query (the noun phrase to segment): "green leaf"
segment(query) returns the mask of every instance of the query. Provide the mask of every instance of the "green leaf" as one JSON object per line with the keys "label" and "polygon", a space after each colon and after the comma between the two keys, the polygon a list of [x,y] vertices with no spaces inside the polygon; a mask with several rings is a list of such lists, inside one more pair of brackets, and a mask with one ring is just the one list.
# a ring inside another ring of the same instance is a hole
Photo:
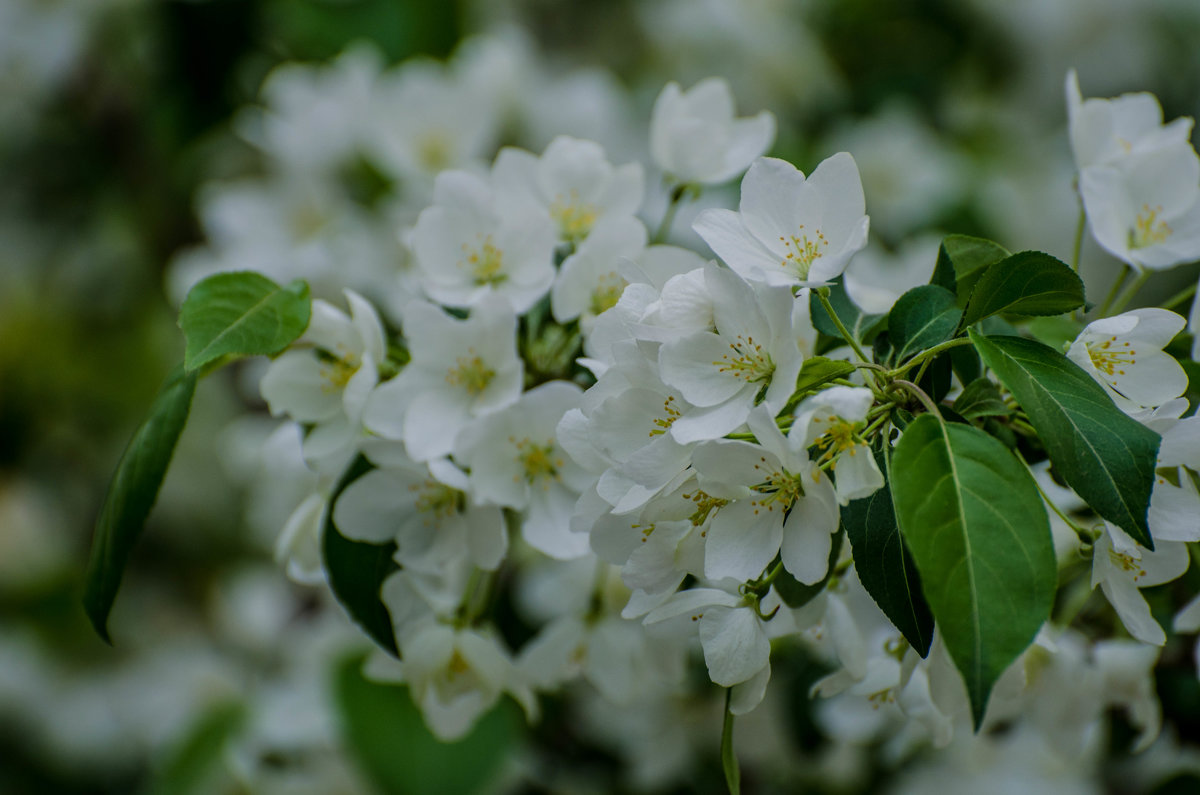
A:
{"label": "green leaf", "polygon": [[978,378],[967,385],[953,404],[954,410],[967,419],[989,416],[1010,416],[1013,412],[1006,404],[1000,391],[996,384],[986,378]]}
{"label": "green leaf", "polygon": [[840,510],[841,521],[852,547],[855,567],[862,585],[889,619],[923,658],[927,655],[933,636],[934,620],[921,590],[919,574],[900,532],[895,515],[890,487],[886,484],[871,496],[851,501]]}
{"label": "green leaf", "polygon": [[965,308],[977,281],[988,267],[1011,255],[1005,248],[989,240],[962,235],[950,235],[943,239],[940,249],[932,283],[954,290],[957,295],[957,306]]}
{"label": "green leaf", "polygon": [[188,294],[180,310],[179,324],[186,338],[184,367],[190,372],[225,356],[276,355],[303,333],[309,323],[311,308],[308,285],[302,280],[295,280],[283,289],[266,277],[254,272],[217,273],[196,284]]}
{"label": "green leaf", "polygon": [[366,679],[362,672],[363,657],[355,656],[341,662],[336,668],[334,694],[344,738],[344,744],[379,790],[390,795],[425,795],[429,793],[461,793],[465,795],[486,791],[515,750],[524,732],[524,721],[512,701],[505,699],[480,719],[469,735],[455,742],[442,742],[429,732],[406,686],[385,684]]}
{"label": "green leaf", "polygon": [[804,360],[801,371],[798,377],[794,395],[799,396],[805,393],[816,391],[830,381],[848,376],[856,370],[855,365],[843,360],[834,360],[819,356],[813,356]]}
{"label": "green leaf", "polygon": [[155,502],[179,437],[186,422],[196,384],[196,377],[178,365],[162,386],[147,417],[131,439],[120,460],[104,499],[96,525],[85,581],[83,606],[97,634],[111,644],[107,628],[107,620],[132,549],[142,532],[147,518]]}
{"label": "green leaf", "polygon": [[989,267],[978,280],[973,290],[963,318],[964,325],[971,326],[986,317],[1002,313],[1029,315],[1058,315],[1084,305],[1084,286],[1078,275],[1068,266],[1050,255],[1034,251],[1027,251],[1015,254]]}
{"label": "green leaf", "polygon": [[[830,285],[828,299],[838,318],[858,342],[867,342],[875,332],[882,328],[887,317],[886,315],[867,315],[851,300],[842,283],[838,280]],[[810,292],[810,313],[813,325],[821,334],[841,340],[841,334],[831,319],[814,291]]]}
{"label": "green leaf", "polygon": [[892,483],[895,511],[901,530],[919,570],[924,593],[952,659],[965,679],[976,728],[982,723],[991,689],[1007,667],[1026,649],[1051,611],[1056,585],[1056,562],[1048,519],[1039,492],[1028,470],[1003,444],[973,426],[945,423],[928,414],[917,417],[904,432],[893,451]]}
{"label": "green leaf", "polygon": [[785,570],[781,570],[774,581],[773,585],[780,598],[790,607],[794,609],[801,607],[809,602],[825,589],[837,564],[845,534],[843,529],[839,529],[833,538],[827,565],[826,573],[823,579],[812,585],[801,583]]}
{"label": "green leaf", "polygon": [[1064,355],[1036,341],[1007,336],[984,336],[971,331],[971,338],[985,363],[992,369],[1016,399],[1035,428],[1057,473],[1101,516],[1115,524],[1148,549],[1153,549],[1147,515],[1160,436],[1121,412],[1101,386]]}
{"label": "green leaf", "polygon": [[399,568],[393,557],[397,548],[395,543],[379,545],[348,539],[339,532],[333,521],[333,507],[341,494],[350,483],[373,468],[366,458],[360,455],[348,467],[331,496],[323,523],[322,552],[330,586],[335,596],[351,617],[377,644],[395,656],[399,655],[390,614],[380,595],[383,582]]}
{"label": "green leaf", "polygon": [[241,703],[221,703],[203,713],[187,733],[180,744],[171,751],[162,768],[155,777],[151,790],[154,795],[183,795],[213,791],[213,774],[221,770],[220,764],[230,740],[240,732],[246,722],[246,709]]}
{"label": "green leaf", "polygon": [[891,343],[896,351],[894,361],[899,365],[916,354],[952,338],[962,315],[956,304],[955,294],[946,289],[935,285],[924,285],[909,290],[899,298],[891,310],[888,320],[888,332]]}

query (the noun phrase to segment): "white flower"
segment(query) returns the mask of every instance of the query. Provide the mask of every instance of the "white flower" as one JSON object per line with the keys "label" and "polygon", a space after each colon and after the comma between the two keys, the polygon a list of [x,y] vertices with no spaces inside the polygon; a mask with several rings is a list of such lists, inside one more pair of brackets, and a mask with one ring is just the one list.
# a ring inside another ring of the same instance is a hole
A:
{"label": "white flower", "polygon": [[404,440],[408,454],[418,462],[446,455],[452,450],[456,434],[470,418],[502,408],[516,401],[521,392],[524,368],[515,348],[516,317],[505,301],[496,299],[479,304],[466,320],[456,320],[430,304],[415,301],[406,307],[403,328],[412,358],[399,375],[376,390],[366,408],[363,424],[386,439]]}
{"label": "white flower", "polygon": [[[723,687],[742,686],[741,699],[735,690],[735,700],[740,702],[734,713],[748,712],[761,700],[770,674],[770,642],[762,619],[752,600],[714,588],[694,588],[676,594],[646,615],[643,623],[650,625],[671,620],[676,624],[687,621],[698,631],[710,680]],[[774,608],[770,603],[757,606],[768,616]],[[778,604],[777,598],[772,595],[768,599]]]}
{"label": "white flower", "polygon": [[704,274],[708,292],[712,296],[715,331],[700,331],[663,344],[659,352],[660,373],[665,383],[679,390],[682,396],[698,409],[684,413],[672,426],[671,433],[681,444],[722,437],[744,423],[754,405],[765,405],[773,416],[783,409],[793,391],[804,360],[791,324],[794,299],[789,288],[748,283],[730,271],[710,264]]}
{"label": "white flower", "polygon": [[1142,408],[1159,406],[1183,394],[1188,384],[1187,376],[1178,362],[1161,350],[1184,328],[1185,320],[1171,311],[1155,308],[1143,308],[1091,322],[1079,335],[1069,348],[1067,356],[1101,384],[1121,409],[1130,413]]}
{"label": "white flower", "polygon": [[464,427],[455,444],[454,457],[471,470],[470,489],[477,502],[504,506],[526,512],[521,526],[523,537],[533,547],[555,558],[567,559],[588,553],[587,535],[570,532],[570,518],[580,492],[590,485],[591,479],[565,452],[555,439],[556,426],[567,411],[578,406],[581,394],[579,386],[563,381],[554,381],[542,385],[524,394],[511,406],[473,421]]}
{"label": "white flower", "polygon": [[350,315],[321,300],[314,300],[309,326],[292,348],[273,361],[262,378],[260,389],[273,415],[286,414],[296,421],[313,425],[302,444],[307,459],[343,458],[352,452],[361,433],[361,421],[368,399],[378,382],[378,369],[386,354],[383,328],[375,310],[366,300],[347,289],[345,295],[350,307]]}
{"label": "white flower", "polygon": [[1153,539],[1158,540],[1189,542],[1200,541],[1200,417],[1193,416],[1175,422],[1161,431],[1163,439],[1158,454],[1156,473],[1147,520]]}
{"label": "white flower", "polygon": [[796,419],[788,435],[806,449],[816,444],[823,452],[817,463],[831,462],[830,467],[836,474],[836,490],[840,504],[845,505],[852,500],[869,496],[884,485],[884,480],[869,446],[858,434],[864,427],[867,413],[873,403],[873,395],[868,388],[833,386],[805,399],[795,410]]}
{"label": "white flower", "polygon": [[1077,167],[1080,171],[1097,164],[1110,164],[1130,155],[1189,140],[1193,119],[1182,117],[1164,126],[1161,106],[1154,95],[1144,92],[1126,94],[1110,100],[1097,98],[1083,99],[1075,70],[1069,70],[1066,80],[1066,93],[1070,139]]}
{"label": "white flower", "polygon": [[1147,550],[1136,543],[1120,529],[1106,522],[1104,531],[1093,547],[1092,588],[1098,584],[1131,635],[1145,643],[1161,646],[1166,642],[1166,635],[1151,614],[1149,606],[1138,589],[1172,581],[1182,575],[1188,568],[1189,554],[1184,543],[1156,540],[1155,551]]}
{"label": "white flower", "polygon": [[731,501],[718,509],[706,536],[705,575],[711,578],[732,578],[741,581],[757,578],[778,553],[786,570],[806,585],[821,581],[827,570],[832,537],[839,524],[837,497],[828,477],[810,462],[805,448],[794,439],[784,439],[767,410],[760,408],[751,413],[747,421],[759,444],[726,440],[706,442],[697,447],[692,458],[702,488],[707,494]]}
{"label": "white flower", "polygon": [[551,309],[556,322],[565,323],[579,317],[586,334],[594,318],[616,305],[629,282],[622,274],[621,263],[638,257],[646,247],[647,234],[644,226],[635,217],[618,216],[601,219],[594,229],[572,254],[565,259],[551,291]]}
{"label": "white flower", "polygon": [[785,161],[767,157],[756,160],[742,181],[739,213],[721,209],[706,210],[695,220],[694,229],[721,259],[744,278],[774,285],[822,286],[842,273],[851,257],[866,245],[869,221],[865,213],[865,202],[859,173],[852,157],[844,151],[823,161],[806,181],[804,174]]}
{"label": "white flower", "polygon": [[411,241],[424,290],[434,300],[451,307],[471,307],[493,294],[505,297],[517,313],[524,313],[548,291],[554,279],[553,257],[555,244],[555,231],[549,216],[527,205],[507,206],[486,179],[465,171],[449,171],[438,175],[434,189],[434,203],[422,211],[413,230]]}
{"label": "white flower", "polygon": [[530,714],[537,710],[532,695],[518,680],[515,668],[508,653],[491,632],[468,628],[456,628],[436,623],[431,623],[415,632],[401,644],[402,661],[388,661],[378,656],[372,658],[366,671],[371,678],[405,682],[428,727],[442,741],[452,741],[465,735],[478,718],[494,706],[502,692],[510,692]]}
{"label": "white flower", "polygon": [[1083,171],[1080,178],[1080,191],[1094,237],[1101,246],[1114,256],[1139,269],[1159,270],[1200,259],[1200,160],[1190,143],[1183,141],[1132,154],[1110,164],[1091,166]]}
{"label": "white flower", "polygon": [[651,154],[657,165],[678,182],[686,184],[717,184],[726,182],[745,170],[752,161],[764,154],[775,139],[775,118],[766,110],[751,118],[734,118],[734,102],[728,83],[720,78],[709,78],[699,82],[685,93],[674,81],[667,84],[657,98],[653,109],[650,127]]}
{"label": "white flower", "polygon": [[559,240],[577,244],[587,238],[599,220],[606,217],[634,217],[643,199],[643,176],[640,164],[630,163],[614,168],[608,161],[602,148],[595,142],[560,136],[552,141],[540,158],[527,151],[510,147],[502,150],[497,157],[492,172],[494,188],[504,201],[528,205],[545,211],[554,222]]}
{"label": "white flower", "polygon": [[368,458],[378,466],[349,484],[341,494],[334,507],[333,519],[340,533],[348,538],[375,544],[397,542],[396,560],[405,567],[436,570],[454,559],[465,557],[476,567],[493,571],[503,559],[508,542],[503,515],[498,507],[468,505],[467,497],[468,477],[447,459],[434,459],[424,463],[413,462],[394,442],[371,445],[367,451]]}

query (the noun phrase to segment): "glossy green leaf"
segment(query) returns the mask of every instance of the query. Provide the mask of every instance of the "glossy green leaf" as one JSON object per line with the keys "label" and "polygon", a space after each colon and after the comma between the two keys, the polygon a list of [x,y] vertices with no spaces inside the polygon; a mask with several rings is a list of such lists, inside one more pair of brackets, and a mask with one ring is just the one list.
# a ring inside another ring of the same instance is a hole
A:
{"label": "glossy green leaf", "polygon": [[1013,412],[1005,402],[999,389],[995,383],[986,378],[979,378],[966,385],[953,405],[954,410],[966,419],[972,419],[988,416],[1010,416]]}
{"label": "glossy green leaf", "polygon": [[1015,254],[988,267],[976,283],[963,316],[964,325],[971,326],[984,318],[1002,313],[1029,315],[1058,315],[1084,305],[1084,286],[1078,275],[1068,266],[1050,255],[1034,251],[1026,251]]}
{"label": "glossy green leaf", "polygon": [[853,550],[855,569],[864,588],[913,648],[923,657],[927,655],[933,636],[934,620],[921,590],[919,574],[900,532],[893,507],[890,487],[886,484],[871,496],[853,501],[840,509],[841,521]]}
{"label": "glossy green leaf", "polygon": [[898,365],[920,352],[952,338],[962,315],[961,311],[956,305],[956,295],[945,288],[934,285],[924,285],[909,290],[898,299],[890,312],[888,320],[888,332],[891,343],[895,351],[894,360]]}
{"label": "glossy green leaf", "polygon": [[[875,332],[882,328],[887,316],[865,314],[850,298],[840,280],[828,286],[829,294],[828,299],[838,318],[858,342],[868,342]],[[840,340],[841,335],[814,291],[810,295],[810,310],[813,326],[821,333]]]}
{"label": "glossy green leaf", "polygon": [[846,377],[856,371],[855,366],[847,361],[830,359],[819,356],[813,356],[804,360],[801,371],[797,379],[795,394],[799,395],[816,390],[833,380]]}
{"label": "glossy green leaf", "polygon": [[1010,252],[998,244],[988,240],[964,235],[950,235],[943,239],[931,283],[939,285],[956,292],[958,306],[962,309],[966,306],[975,284],[989,266],[1009,256]]}
{"label": "glossy green leaf", "polygon": [[467,736],[455,742],[442,742],[429,732],[406,686],[385,684],[369,680],[362,673],[362,656],[355,656],[340,662],[335,673],[334,695],[344,739],[344,745],[381,792],[391,795],[427,795],[431,793],[459,793],[466,795],[488,791],[507,759],[511,758],[524,732],[524,722],[514,702],[505,699],[483,716]]}
{"label": "glossy green leaf", "polygon": [[310,320],[311,304],[308,285],[302,280],[296,280],[282,288],[266,277],[254,272],[217,273],[196,284],[188,294],[180,310],[179,324],[186,338],[185,366],[190,372],[225,356],[275,355],[282,351],[305,331]]}
{"label": "glossy green leaf", "polygon": [[390,613],[382,600],[380,592],[384,581],[399,568],[393,557],[396,551],[396,543],[379,545],[348,539],[339,532],[333,521],[333,507],[340,495],[349,484],[373,468],[361,454],[348,468],[332,494],[324,517],[322,540],[322,551],[329,584],[335,596],[351,617],[377,644],[394,655],[399,655]]}
{"label": "glossy green leaf", "polygon": [[1012,336],[984,336],[971,331],[971,337],[982,358],[1014,396],[1036,430],[1056,471],[1098,514],[1117,525],[1144,546],[1153,550],[1147,515],[1160,436],[1121,412],[1101,386],[1062,354],[1038,342]]}
{"label": "glossy green leaf", "polygon": [[1026,649],[1051,611],[1056,585],[1056,561],[1048,519],[1039,492],[1028,470],[1003,444],[973,426],[946,423],[929,414],[916,417],[896,443],[891,470],[894,505],[901,530],[919,570],[924,593],[950,655],[964,677],[977,729],[983,720],[991,690],[1005,669]]}
{"label": "glossy green leaf", "polygon": [[179,366],[172,373],[161,388],[147,418],[137,430],[123,453],[108,489],[97,521],[85,581],[83,606],[96,632],[107,642],[111,643],[107,628],[107,620],[131,552],[143,530],[145,522],[155,502],[179,437],[186,423],[196,383],[196,377]]}

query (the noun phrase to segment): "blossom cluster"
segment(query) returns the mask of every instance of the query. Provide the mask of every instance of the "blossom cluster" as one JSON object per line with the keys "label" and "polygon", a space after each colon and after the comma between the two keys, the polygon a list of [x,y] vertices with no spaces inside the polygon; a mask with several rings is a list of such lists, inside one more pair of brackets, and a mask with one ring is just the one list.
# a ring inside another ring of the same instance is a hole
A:
{"label": "blossom cluster", "polygon": [[[947,291],[930,261],[902,268],[867,249],[870,224],[859,166],[846,151],[827,157],[808,174],[768,156],[776,127],[770,113],[738,119],[728,84],[718,79],[662,89],[649,122],[650,167],[613,159],[598,142],[554,136],[540,153],[507,146],[488,164],[479,160],[496,131],[446,98],[480,89],[496,65],[478,53],[458,69],[384,72],[363,53],[349,53],[326,72],[280,72],[267,84],[267,109],[246,118],[247,133],[279,160],[278,185],[227,189],[210,207],[211,245],[178,261],[174,275],[179,294],[207,273],[252,266],[274,277],[306,277],[316,293],[308,328],[262,372],[260,392],[317,484],[284,527],[278,554],[294,578],[336,585],[325,554],[330,536],[390,551],[391,562],[377,592],[391,623],[367,669],[374,678],[405,683],[434,735],[458,739],[506,693],[536,720],[539,696],[581,678],[634,721],[664,712],[691,687],[686,673],[697,649],[711,682],[728,690],[728,713],[748,714],[767,698],[773,652],[801,645],[833,671],[812,685],[814,695],[869,705],[902,749],[1018,719],[1055,742],[1072,745],[1113,706],[1125,708],[1144,745],[1156,736],[1160,716],[1150,674],[1166,637],[1140,590],[1181,577],[1200,533],[1200,466],[1183,368],[1165,349],[1185,327],[1184,318],[1163,308],[1120,311],[1133,292],[1109,299],[1086,327],[1072,313],[1065,357],[1094,378],[1115,408],[1161,437],[1146,521],[1154,543],[1136,538],[1034,465],[1065,580],[1080,556],[1134,641],[1081,631],[1059,614],[1040,626],[982,690],[987,715],[941,620],[920,643],[900,628],[861,575],[845,516],[888,490],[890,457],[915,415],[957,412],[969,391],[995,393],[997,406],[966,418],[1022,454],[1046,454],[1003,378],[952,369],[942,351],[967,343],[960,307],[943,337],[899,351],[898,299]],[[1190,119],[1164,124],[1156,101],[1145,95],[1083,102],[1072,74],[1067,103],[1083,208],[1098,243],[1139,273],[1200,258],[1200,161],[1188,141]],[[343,167],[364,151],[403,187],[390,211],[394,263],[357,260],[352,239],[369,225],[341,228],[355,213],[321,204],[342,190]],[[707,251],[670,244],[676,212],[696,195],[742,174],[738,210],[707,207],[690,224]],[[515,649],[489,616],[501,587],[511,587],[537,632]],[[420,101],[432,111],[394,118],[387,137],[367,136],[352,122]],[[290,129],[332,124],[318,151]],[[1194,601],[1178,613],[1176,631],[1200,628]],[[848,329],[829,299],[836,289],[859,322]],[[663,179],[661,223],[647,224],[656,182]],[[255,214],[317,199],[283,221]],[[932,388],[936,360],[944,362],[944,387]],[[877,322],[891,314],[890,343]]]}

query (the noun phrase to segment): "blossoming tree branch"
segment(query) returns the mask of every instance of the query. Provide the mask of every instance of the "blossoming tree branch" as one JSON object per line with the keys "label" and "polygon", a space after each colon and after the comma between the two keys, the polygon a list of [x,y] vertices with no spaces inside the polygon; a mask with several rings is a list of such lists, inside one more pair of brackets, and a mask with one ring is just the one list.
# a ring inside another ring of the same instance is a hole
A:
{"label": "blossoming tree branch", "polygon": [[[1188,323],[1168,308],[1123,309],[1152,274],[1200,258],[1200,160],[1189,141],[1191,119],[1164,124],[1158,102],[1147,94],[1084,100],[1072,73],[1066,95],[1082,217],[1072,262],[959,234],[943,239],[935,261],[880,277],[854,259],[868,242],[867,206],[854,158],[834,153],[809,174],[765,154],[776,134],[770,113],[737,119],[728,85],[717,79],[661,91],[650,122],[649,152],[666,179],[665,206],[652,234],[639,214],[647,191],[641,163],[612,164],[597,143],[559,136],[540,154],[506,147],[487,170],[441,169],[405,238],[412,257],[384,308],[355,289],[315,298],[302,278],[282,286],[258,272],[219,272],[196,279],[179,311],[187,351],[121,459],[96,528],[84,606],[103,638],[119,583],[186,420],[197,379],[243,357],[271,357],[259,388],[320,484],[283,528],[278,555],[293,577],[325,583],[378,648],[367,674],[406,685],[434,735],[457,739],[506,693],[536,721],[539,695],[581,678],[614,704],[665,702],[687,689],[687,667],[699,659],[725,704],[722,756],[731,791],[740,786],[731,744],[735,716],[754,710],[767,694],[774,648],[798,642],[828,648],[838,667],[812,687],[821,697],[846,692],[897,707],[932,744],[1031,712],[1040,682],[1091,665],[1092,708],[1075,717],[1084,726],[1109,706],[1126,707],[1145,744],[1157,733],[1157,704],[1144,685],[1165,635],[1139,590],[1181,577],[1200,533],[1200,420],[1188,415],[1187,374],[1167,349]],[[574,581],[574,593],[517,649],[491,617],[499,590],[547,571]],[[716,257],[668,243],[679,207],[742,173],[738,209],[704,209],[692,227]],[[1087,295],[1076,269],[1084,229],[1125,267],[1105,299]],[[1107,629],[1087,636],[1070,627],[1080,604],[1097,584],[1113,610]],[[1200,630],[1200,599],[1178,611],[1178,631]]]}

